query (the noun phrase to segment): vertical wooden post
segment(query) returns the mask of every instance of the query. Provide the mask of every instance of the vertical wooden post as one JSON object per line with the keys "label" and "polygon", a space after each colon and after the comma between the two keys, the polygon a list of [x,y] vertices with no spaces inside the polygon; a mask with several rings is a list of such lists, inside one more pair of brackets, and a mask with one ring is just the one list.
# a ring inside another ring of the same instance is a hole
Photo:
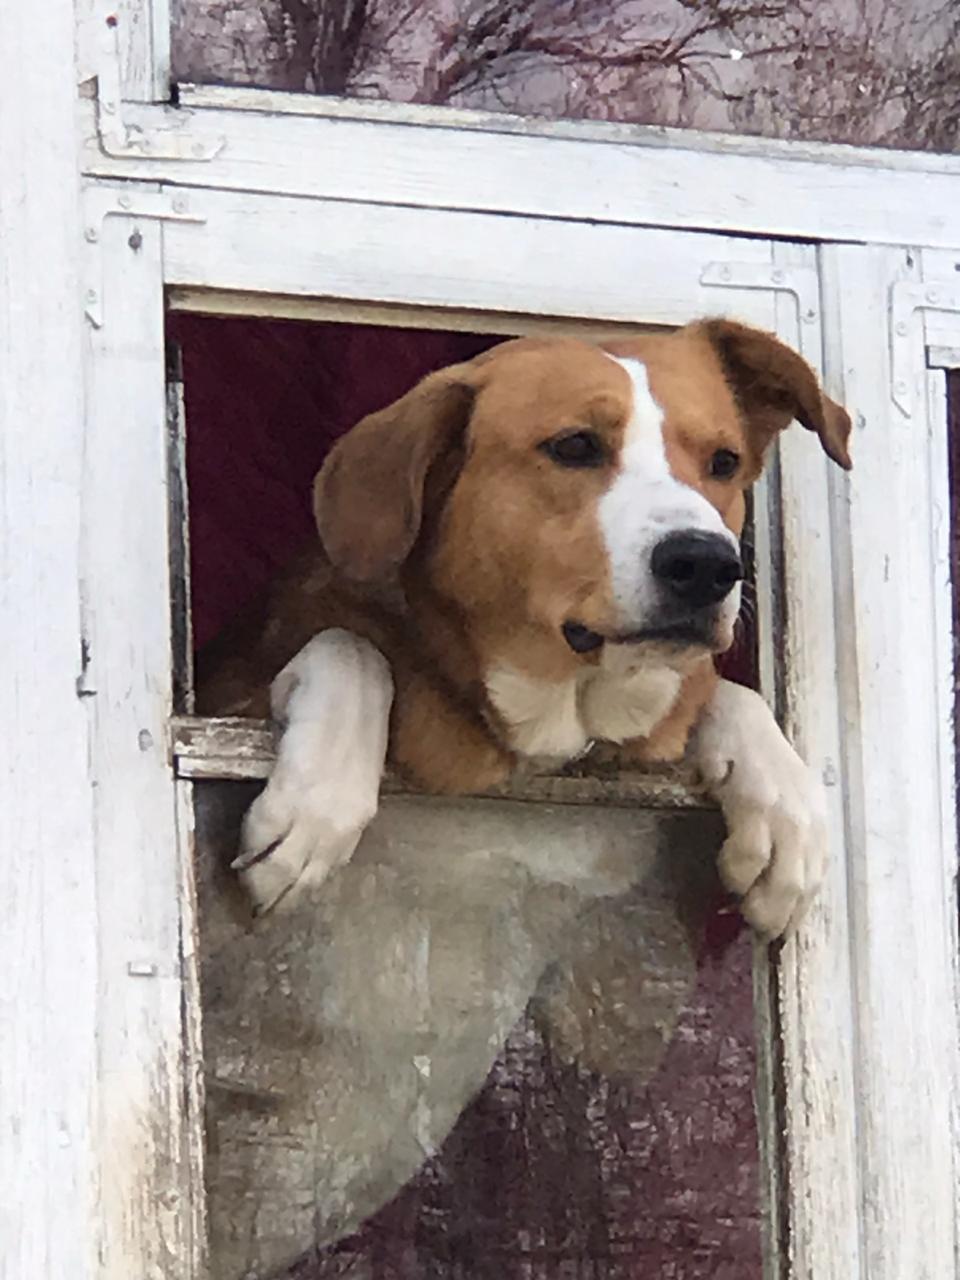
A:
{"label": "vertical wooden post", "polygon": [[82,696],[85,655],[81,638],[81,491],[83,436],[82,311],[79,284],[80,219],[73,6],[54,2],[39,14],[30,4],[0,4],[0,63],[5,107],[0,111],[0,646],[3,668],[0,686],[0,974],[0,1274],[13,1280],[87,1280],[95,1274],[99,1239],[96,1225],[97,1167],[93,1130],[96,1084],[97,914],[87,712]]}

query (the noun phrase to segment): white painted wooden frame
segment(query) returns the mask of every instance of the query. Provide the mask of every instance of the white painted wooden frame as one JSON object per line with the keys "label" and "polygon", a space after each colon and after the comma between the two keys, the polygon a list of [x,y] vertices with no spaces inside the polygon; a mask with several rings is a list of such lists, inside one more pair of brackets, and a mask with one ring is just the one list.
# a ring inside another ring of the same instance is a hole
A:
{"label": "white painted wooden frame", "polygon": [[[0,5],[5,92],[31,109],[0,112],[0,170],[15,199],[0,199],[1,611],[7,669],[0,796],[7,874],[0,940],[10,993],[0,1004],[0,1275],[34,1280],[195,1276],[202,1266],[190,943],[189,814],[178,802],[166,735],[171,701],[161,318],[165,286],[311,299],[676,324],[703,310],[724,310],[775,328],[802,348],[857,416],[856,468],[850,480],[833,473],[801,432],[786,435],[761,564],[783,563],[783,584],[763,591],[765,679],[798,743],[831,784],[835,862],[814,918],[771,971],[784,1089],[787,1274],[805,1280],[957,1280],[957,962],[948,524],[942,373],[925,368],[925,345],[960,346],[946,290],[960,240],[960,160],[617,127],[559,124],[229,90],[184,90],[181,109],[165,106],[168,56],[165,0],[79,1],[75,65],[70,7],[52,6],[39,27],[26,6]],[[118,86],[122,132],[106,130],[92,77]]]}

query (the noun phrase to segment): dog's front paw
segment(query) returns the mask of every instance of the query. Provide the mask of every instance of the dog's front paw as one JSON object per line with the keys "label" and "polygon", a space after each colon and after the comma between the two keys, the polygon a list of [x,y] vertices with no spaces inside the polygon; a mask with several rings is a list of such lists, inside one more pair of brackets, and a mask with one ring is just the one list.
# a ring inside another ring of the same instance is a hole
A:
{"label": "dog's front paw", "polygon": [[719,873],[726,888],[742,897],[742,914],[761,935],[771,939],[795,928],[822,882],[827,856],[826,802],[822,785],[785,739],[765,702],[754,692],[722,680],[704,715],[695,738],[695,760],[706,784],[720,803],[729,832],[719,857]]}
{"label": "dog's front paw", "polygon": [[321,883],[334,868],[348,861],[377,809],[393,686],[388,664],[371,644],[342,630],[329,630],[312,639],[276,678],[272,690],[274,716],[285,723],[274,770],[265,788],[246,814],[241,833],[240,851],[232,866],[240,875],[258,915],[293,897],[293,891]]}
{"label": "dog's front paw", "polygon": [[294,891],[320,884],[334,869],[349,860],[365,828],[376,814],[376,798],[344,808],[342,795],[337,802],[326,788],[315,790],[301,785],[303,781],[278,769],[248,812],[242,825],[239,854],[231,865],[238,873],[258,915],[277,906]]}

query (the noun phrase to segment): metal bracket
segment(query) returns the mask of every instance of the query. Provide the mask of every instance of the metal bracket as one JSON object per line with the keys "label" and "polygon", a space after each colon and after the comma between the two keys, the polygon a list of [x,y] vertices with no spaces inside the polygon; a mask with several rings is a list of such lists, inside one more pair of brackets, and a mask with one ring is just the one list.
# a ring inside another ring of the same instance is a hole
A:
{"label": "metal bracket", "polygon": [[891,377],[891,395],[894,402],[906,417],[911,417],[913,406],[912,368],[915,349],[915,320],[917,313],[927,310],[943,312],[960,312],[960,285],[955,281],[930,281],[923,283],[908,281],[896,281],[890,287],[889,310]]}
{"label": "metal bracket", "polygon": [[184,129],[149,134],[139,127],[125,124],[122,115],[120,34],[119,20],[116,14],[111,13],[102,21],[97,38],[97,86],[96,113],[98,140],[104,153],[109,157],[203,162],[213,160],[227,144],[224,137],[204,139],[188,133]]}
{"label": "metal bracket", "polygon": [[820,289],[818,272],[813,267],[792,267],[788,269],[767,264],[724,262],[707,263],[701,272],[700,283],[707,286],[771,291],[789,294],[794,298],[797,308],[798,322],[803,325],[812,325],[820,319]]}
{"label": "metal bracket", "polygon": [[173,221],[199,224],[206,221],[205,216],[191,211],[187,195],[180,192],[172,193],[133,189],[127,192],[96,185],[88,187],[84,194],[84,237],[88,250],[84,307],[86,316],[95,329],[103,326],[103,266],[99,247],[106,219],[110,217],[125,217],[132,220]]}

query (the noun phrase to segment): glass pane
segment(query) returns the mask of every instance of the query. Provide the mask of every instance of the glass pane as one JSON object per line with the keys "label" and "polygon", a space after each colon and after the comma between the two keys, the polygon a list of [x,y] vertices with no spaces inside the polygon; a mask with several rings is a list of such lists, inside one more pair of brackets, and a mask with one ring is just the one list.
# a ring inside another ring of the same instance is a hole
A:
{"label": "glass pane", "polygon": [[[254,796],[246,784],[207,783],[197,788],[202,923],[201,946],[207,1100],[207,1180],[213,1280],[368,1278],[643,1280],[673,1275],[688,1280],[761,1280],[761,1252],[750,943],[733,915],[720,913],[713,866],[721,829],[713,815],[668,817],[628,810],[397,798],[387,801],[351,862],[296,908],[250,929],[235,912],[226,865],[235,852],[240,815]],[[596,898],[527,877],[522,860],[533,849],[566,841],[630,851],[636,883],[615,896]]]}
{"label": "glass pane", "polygon": [[594,119],[954,152],[960,137],[960,9],[950,0],[806,0],[451,0],[179,0],[175,7],[174,72],[178,80],[249,85],[315,93],[515,112],[549,118]]}
{"label": "glass pane", "polygon": [[[206,783],[195,786],[207,1115],[208,1204],[214,1280],[500,1278],[760,1280],[761,1265],[760,1166],[754,1105],[755,1063],[751,942],[718,888],[713,862],[722,836],[716,814],[405,797],[390,798],[350,863],[292,911],[253,924],[228,869],[253,783]],[[309,482],[332,442],[361,415],[403,393],[424,372],[478,352],[498,339],[487,335],[179,314],[170,318],[170,337],[181,345],[186,409],[194,635],[202,653],[236,612],[313,534]],[[614,883],[557,885],[531,866],[535,851],[568,845],[618,857],[629,870]],[[753,645],[747,630],[737,659],[741,676],[751,669]]]}

